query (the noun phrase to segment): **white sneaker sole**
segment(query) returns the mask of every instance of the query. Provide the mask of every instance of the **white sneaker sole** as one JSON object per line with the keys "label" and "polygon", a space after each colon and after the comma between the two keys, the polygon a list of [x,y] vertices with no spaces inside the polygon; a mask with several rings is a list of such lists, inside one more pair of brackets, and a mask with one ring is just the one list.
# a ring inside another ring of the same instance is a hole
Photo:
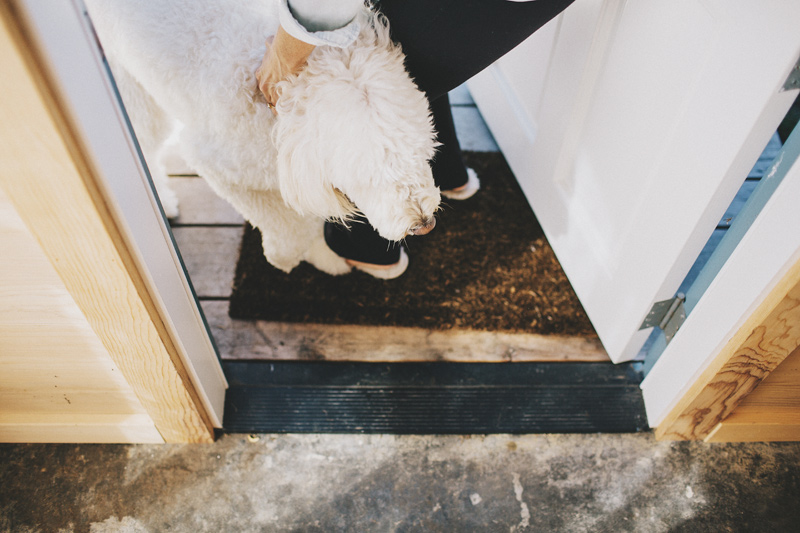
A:
{"label": "white sneaker sole", "polygon": [[440,195],[452,200],[465,200],[473,196],[480,188],[480,181],[475,171],[471,168],[467,168],[468,180],[467,184],[463,189],[456,191],[442,191]]}
{"label": "white sneaker sole", "polygon": [[409,263],[409,258],[404,248],[400,248],[400,260],[389,268],[374,268],[363,265],[351,264],[352,267],[368,274],[376,278],[381,279],[388,280],[397,278],[405,272]]}

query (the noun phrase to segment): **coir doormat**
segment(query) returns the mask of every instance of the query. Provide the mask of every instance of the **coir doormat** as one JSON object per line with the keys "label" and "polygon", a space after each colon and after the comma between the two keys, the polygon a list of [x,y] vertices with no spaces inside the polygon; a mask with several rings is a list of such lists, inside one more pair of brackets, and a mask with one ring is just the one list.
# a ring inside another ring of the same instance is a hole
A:
{"label": "coir doormat", "polygon": [[470,200],[445,202],[434,229],[429,235],[407,239],[410,261],[407,272],[395,280],[383,281],[357,271],[344,276],[328,276],[303,262],[288,275],[272,267],[264,259],[259,232],[248,226],[244,232],[230,304],[230,317],[238,319],[258,319],[272,321],[419,327],[434,329],[464,328],[496,331],[585,336],[595,336],[594,331],[505,160],[500,153],[464,153],[467,164],[476,170],[482,182],[482,189]]}

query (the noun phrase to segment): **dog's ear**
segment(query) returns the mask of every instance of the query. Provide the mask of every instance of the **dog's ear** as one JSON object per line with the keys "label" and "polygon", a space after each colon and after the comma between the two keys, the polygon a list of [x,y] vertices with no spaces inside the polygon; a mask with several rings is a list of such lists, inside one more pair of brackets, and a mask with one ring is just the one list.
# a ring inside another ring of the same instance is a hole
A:
{"label": "dog's ear", "polygon": [[352,123],[354,119],[340,92],[343,61],[335,55],[342,52],[333,49],[327,56],[310,62],[303,70],[279,83],[278,88],[281,95],[277,103],[277,118],[272,130],[273,142],[277,151],[277,171],[280,190],[287,205],[302,214],[310,214],[329,219],[347,220],[357,212],[356,208],[343,191],[335,186],[344,182],[341,178],[352,169],[353,146],[348,141],[349,137],[342,131],[343,125]]}
{"label": "dog's ear", "polygon": [[355,208],[346,195],[334,187],[330,179],[330,161],[322,154],[317,153],[319,147],[313,141],[313,132],[309,132],[308,123],[294,113],[280,114],[273,132],[275,145],[277,149],[277,175],[281,194],[286,204],[299,213],[304,215],[309,214],[328,219],[349,219],[355,212]]}

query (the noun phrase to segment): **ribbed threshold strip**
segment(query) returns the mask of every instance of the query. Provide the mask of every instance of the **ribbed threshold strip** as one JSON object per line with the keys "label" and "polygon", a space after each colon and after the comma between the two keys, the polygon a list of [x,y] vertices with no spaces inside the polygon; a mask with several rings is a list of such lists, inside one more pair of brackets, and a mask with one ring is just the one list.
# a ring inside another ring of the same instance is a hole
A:
{"label": "ribbed threshold strip", "polygon": [[630,365],[613,365],[605,363],[427,364],[251,363],[224,363],[231,387],[227,394],[224,431],[229,433],[282,432],[434,434],[543,433],[636,432],[647,428],[639,386],[640,374]]}

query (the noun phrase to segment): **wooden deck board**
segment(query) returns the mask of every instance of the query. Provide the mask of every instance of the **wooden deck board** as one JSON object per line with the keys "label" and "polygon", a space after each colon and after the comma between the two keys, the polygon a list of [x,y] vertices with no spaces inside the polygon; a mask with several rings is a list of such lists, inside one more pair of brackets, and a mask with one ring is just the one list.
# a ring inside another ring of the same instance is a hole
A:
{"label": "wooden deck board", "polygon": [[458,133],[459,142],[462,150],[469,151],[474,151],[497,152],[499,149],[492,135],[476,107],[466,106],[457,106],[452,108],[453,119]]}
{"label": "wooden deck board", "polygon": [[217,298],[230,296],[242,233],[242,227],[176,227],[172,230],[196,293],[199,298],[210,297]]}
{"label": "wooden deck board", "polygon": [[451,106],[468,106],[477,107],[465,83],[450,91],[449,98]]}
{"label": "wooden deck board", "polygon": [[552,362],[556,361],[609,362],[609,358],[596,338],[552,336],[464,330],[439,331],[420,328],[344,325],[299,324],[235,320],[228,317],[228,301],[202,301],[202,307],[224,360],[306,360],[396,362]]}
{"label": "wooden deck board", "polygon": [[197,177],[170,177],[170,183],[180,200],[180,216],[172,222],[173,226],[177,226],[197,224],[236,224],[240,225],[244,223],[244,218],[226,201],[213,192],[205,180]]}

